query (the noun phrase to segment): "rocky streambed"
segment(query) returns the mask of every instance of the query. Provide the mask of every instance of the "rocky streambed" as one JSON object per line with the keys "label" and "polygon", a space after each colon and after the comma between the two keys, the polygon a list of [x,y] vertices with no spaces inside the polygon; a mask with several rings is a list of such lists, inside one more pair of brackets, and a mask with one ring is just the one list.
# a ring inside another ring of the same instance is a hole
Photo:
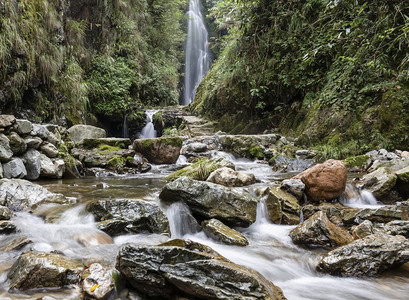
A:
{"label": "rocky streambed", "polygon": [[[75,151],[95,151],[103,144],[106,151],[131,151],[134,156],[153,148],[152,157],[168,160],[168,165],[142,159],[139,166],[150,163],[150,167],[141,173],[139,167],[132,167],[126,158],[118,164],[123,169],[101,169],[99,176],[51,180],[44,177],[34,183],[18,178],[0,179],[0,299],[392,299],[407,299],[409,282],[408,251],[409,223],[408,219],[409,203],[405,201],[406,159],[403,152],[392,158],[380,152],[368,154],[365,162],[370,173],[354,182],[355,175],[349,176],[346,192],[347,170],[340,161],[330,161],[293,176],[314,164],[308,151],[298,152],[297,159],[285,158],[283,151],[289,143],[275,134],[254,137],[217,136],[188,139],[181,144],[178,139],[171,140],[137,141],[130,147],[118,147],[118,142],[104,137],[89,138]],[[264,162],[235,157],[231,153],[250,157],[256,154],[274,159],[274,169]],[[186,161],[173,155],[176,148],[188,159],[201,158],[197,163],[187,165]],[[369,191],[358,191],[352,186],[360,186],[373,191],[378,200],[368,199]],[[95,168],[85,164],[90,153],[76,156],[84,168]],[[259,147],[246,155],[245,148],[256,143]],[[126,168],[136,168],[135,175]],[[168,155],[158,155],[163,151]]]}

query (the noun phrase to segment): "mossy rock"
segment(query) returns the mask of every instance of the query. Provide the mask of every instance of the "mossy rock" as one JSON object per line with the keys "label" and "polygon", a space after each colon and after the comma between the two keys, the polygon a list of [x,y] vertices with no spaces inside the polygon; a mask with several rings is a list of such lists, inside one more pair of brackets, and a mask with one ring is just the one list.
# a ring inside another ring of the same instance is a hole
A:
{"label": "mossy rock", "polygon": [[178,159],[183,142],[183,139],[179,137],[161,137],[163,138],[147,139],[139,139],[134,141],[133,146],[134,149],[148,159],[149,162],[156,164],[174,164]]}
{"label": "mossy rock", "polygon": [[[88,149],[92,149],[99,148],[101,151],[101,147],[105,147],[107,151],[115,151],[123,149],[127,149],[130,144],[131,146],[131,142],[129,138],[86,138],[81,142],[79,146],[81,148]],[[112,150],[105,146],[109,146],[114,148],[116,149]]]}
{"label": "mossy rock", "polygon": [[125,158],[124,158],[120,156],[114,156],[114,157],[107,161],[107,169],[115,171],[119,173],[122,173],[125,165]]}
{"label": "mossy rock", "polygon": [[209,177],[211,173],[220,168],[224,167],[228,167],[234,170],[235,168],[234,164],[228,160],[224,158],[216,158],[212,159],[204,158],[197,161],[197,162],[182,169],[168,176],[166,179],[172,181],[185,176],[195,180],[205,181]]}

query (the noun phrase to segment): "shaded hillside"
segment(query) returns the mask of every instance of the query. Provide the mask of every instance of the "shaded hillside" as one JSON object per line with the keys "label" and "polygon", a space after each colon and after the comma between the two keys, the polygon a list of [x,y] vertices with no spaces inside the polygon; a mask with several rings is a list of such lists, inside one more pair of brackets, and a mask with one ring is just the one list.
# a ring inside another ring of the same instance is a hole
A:
{"label": "shaded hillside", "polygon": [[99,121],[109,122],[114,131],[115,122],[122,123],[125,114],[129,114],[128,120],[132,122],[145,118],[138,113],[138,107],[142,104],[173,104],[178,102],[180,69],[183,58],[183,41],[184,11],[186,7],[186,0],[148,0],[86,1],[72,0],[68,1],[56,0],[2,0],[0,4],[0,63],[0,112],[5,113],[12,113],[40,121],[55,121],[69,125],[87,119],[95,122],[95,115]]}
{"label": "shaded hillside", "polygon": [[233,132],[258,132],[278,127],[285,133],[299,137],[299,144],[326,144],[327,150],[334,156],[343,156],[352,153],[365,151],[371,147],[386,147],[409,148],[409,79],[408,75],[409,57],[409,4],[405,1],[329,1],[323,0],[269,1],[265,0],[239,1],[224,0],[218,3],[213,9],[216,23],[221,27],[229,27],[230,35],[225,41],[225,47],[209,74],[199,87],[193,109],[213,119],[221,119],[221,129]]}

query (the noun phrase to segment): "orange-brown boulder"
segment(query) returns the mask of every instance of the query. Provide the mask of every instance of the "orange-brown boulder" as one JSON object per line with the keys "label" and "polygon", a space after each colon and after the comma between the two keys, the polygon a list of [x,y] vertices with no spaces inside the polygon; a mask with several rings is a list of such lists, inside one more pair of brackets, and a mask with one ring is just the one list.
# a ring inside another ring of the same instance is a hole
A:
{"label": "orange-brown boulder", "polygon": [[341,195],[345,190],[347,178],[347,168],[341,161],[335,160],[328,160],[323,163],[310,168],[294,177],[294,179],[301,179],[306,187],[305,193],[307,194],[308,198],[311,202],[317,202],[317,203],[334,199]]}

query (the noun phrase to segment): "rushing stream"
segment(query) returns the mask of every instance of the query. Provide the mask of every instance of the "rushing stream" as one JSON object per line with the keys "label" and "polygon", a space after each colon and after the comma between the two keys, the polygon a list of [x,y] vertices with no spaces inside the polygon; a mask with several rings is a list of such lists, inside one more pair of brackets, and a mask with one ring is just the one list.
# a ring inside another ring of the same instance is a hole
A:
{"label": "rushing stream", "polygon": [[[56,289],[35,291],[30,294],[8,294],[7,272],[22,251],[30,249],[44,251],[60,251],[69,257],[79,259],[85,264],[98,262],[108,267],[114,267],[117,253],[120,246],[126,243],[136,243],[142,245],[156,245],[169,239],[167,236],[154,234],[146,235],[139,234],[118,236],[112,239],[96,228],[93,217],[85,211],[86,203],[93,200],[122,198],[141,199],[148,201],[158,201],[158,195],[165,182],[163,178],[174,171],[177,166],[154,166],[150,173],[129,177],[91,177],[75,180],[44,181],[39,183],[51,191],[61,193],[76,200],[77,204],[65,206],[46,206],[34,214],[19,213],[12,219],[21,229],[20,233],[7,236],[0,236],[0,245],[17,236],[26,236],[33,242],[19,251],[5,252],[0,251],[0,299],[35,299],[47,296],[52,297],[43,299],[77,299],[78,294],[68,289]],[[248,228],[238,228],[248,239],[250,244],[246,247],[227,246],[216,243],[205,236],[203,232],[194,232],[184,220],[179,217],[177,206],[164,208],[170,222],[172,237],[190,239],[208,245],[233,262],[255,269],[282,289],[288,300],[307,299],[336,299],[363,300],[408,299],[409,283],[409,271],[402,267],[394,271],[372,278],[342,278],[321,274],[315,271],[315,267],[323,254],[324,250],[306,250],[293,244],[287,233],[295,226],[286,226],[270,224],[265,217],[265,209],[262,202],[258,207],[257,222]],[[279,176],[264,166],[251,161],[236,161],[238,167],[245,171],[252,171],[260,181]]]}

